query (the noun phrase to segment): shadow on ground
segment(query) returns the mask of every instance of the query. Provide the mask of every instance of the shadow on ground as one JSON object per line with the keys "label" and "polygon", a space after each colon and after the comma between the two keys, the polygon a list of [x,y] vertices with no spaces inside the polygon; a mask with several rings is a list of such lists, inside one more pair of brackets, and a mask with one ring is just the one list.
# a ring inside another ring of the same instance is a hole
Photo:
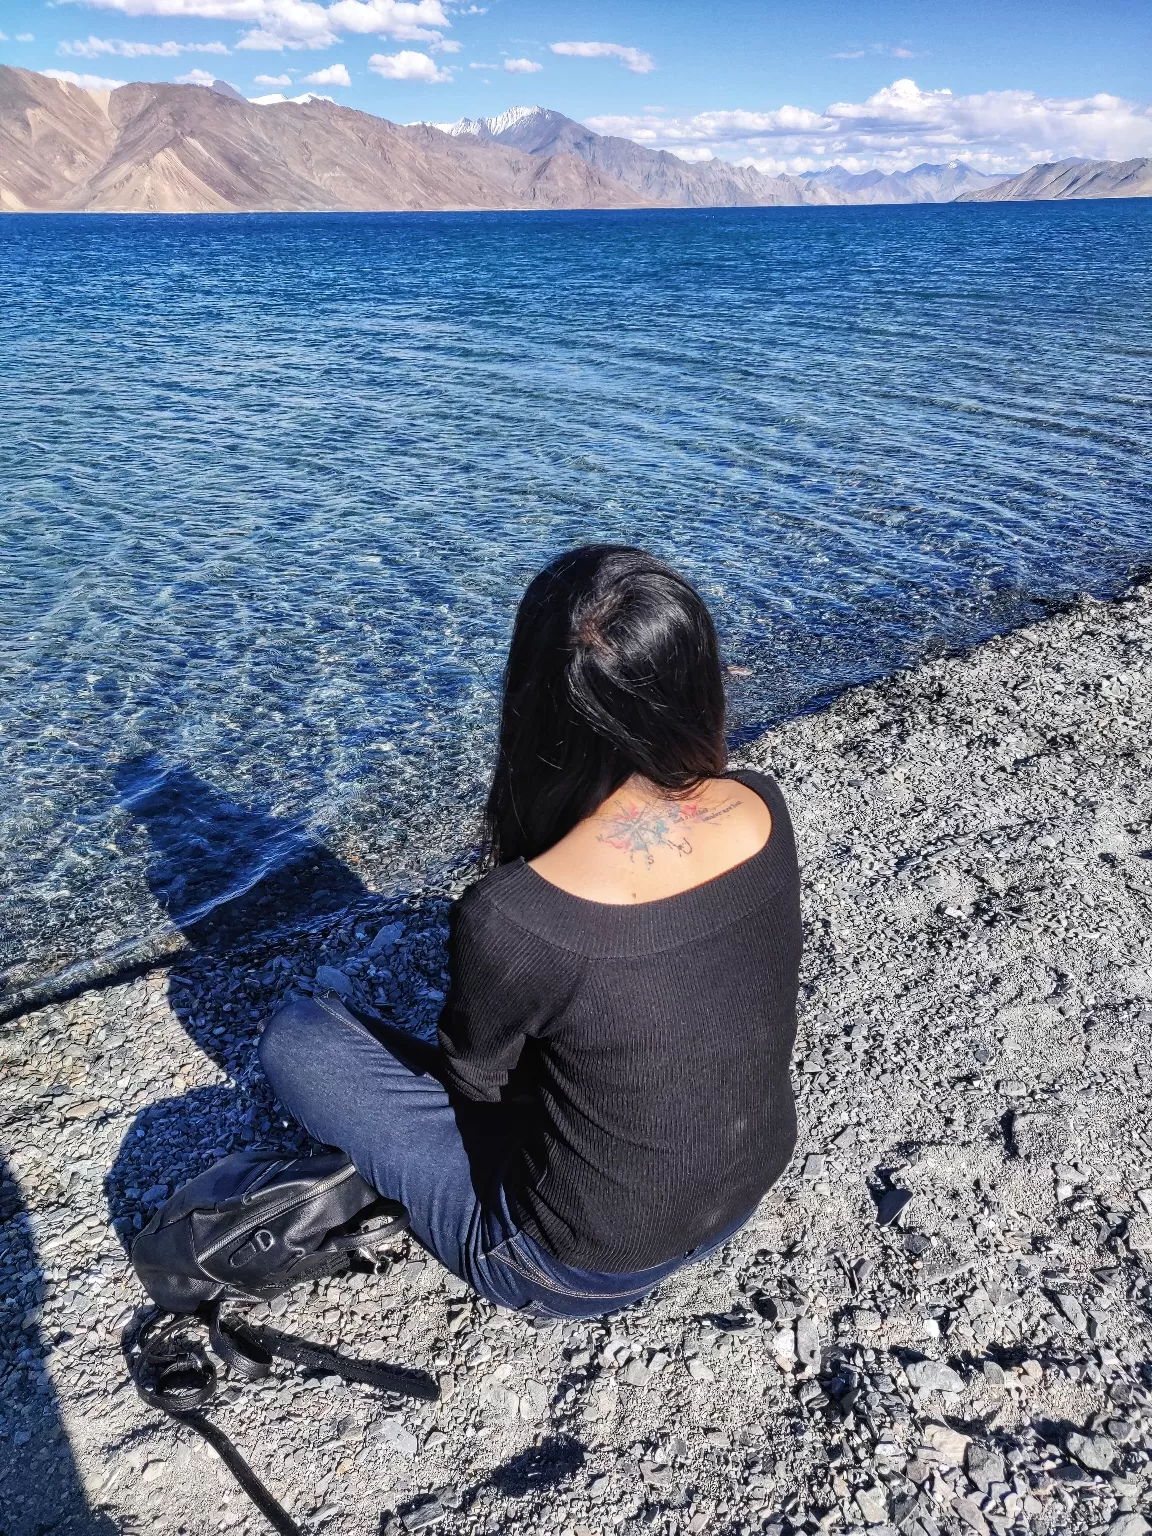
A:
{"label": "shadow on ground", "polygon": [[[119,772],[123,801],[151,839],[148,884],[161,910],[181,927],[190,945],[169,974],[168,1001],[190,1040],[223,1074],[225,1081],[151,1104],[135,1118],[105,1183],[110,1215],[127,1248],[147,1216],[174,1188],[228,1152],[259,1141],[294,1146],[302,1135],[281,1116],[258,1068],[255,1048],[268,1014],[293,977],[292,961],[281,963],[269,934],[298,932],[312,922],[374,900],[364,884],[327,849],[266,811],[239,806],[184,767],[164,767],[150,759],[125,765]],[[221,897],[251,881],[255,870],[271,866],[269,873],[221,905]]]}
{"label": "shadow on ground", "polygon": [[[407,1002],[434,996],[443,933],[444,899],[422,902],[377,896],[329,850],[263,810],[239,806],[187,770],[148,759],[122,768],[121,794],[152,842],[149,885],[161,909],[180,927],[190,944],[169,973],[168,1002],[190,1041],[187,1056],[202,1074],[204,1055],[217,1067],[221,1081],[153,1102],[134,1116],[104,1183],[109,1213],[126,1250],[150,1213],[179,1185],[230,1151],[258,1142],[292,1148],[307,1140],[279,1109],[259,1069],[256,1049],[261,1029],[276,1006],[322,963],[338,964],[400,916],[403,935],[389,964],[409,978],[409,998],[382,1016],[401,1026],[415,1016]],[[30,1221],[15,1180],[0,1163],[0,1319],[0,1536],[114,1536],[119,1528],[104,1511],[90,1507],[73,1458],[54,1389],[40,1365],[55,1339],[44,1338],[38,1318],[45,1285]],[[252,869],[272,865],[269,873],[253,881]]]}
{"label": "shadow on ground", "polygon": [[45,1289],[34,1234],[15,1179],[0,1159],[0,1228],[4,1235],[0,1255],[0,1290],[6,1315],[0,1331],[0,1536],[115,1536],[118,1528],[105,1513],[90,1508],[72,1455],[54,1387],[42,1367],[54,1339],[45,1336],[38,1317]]}

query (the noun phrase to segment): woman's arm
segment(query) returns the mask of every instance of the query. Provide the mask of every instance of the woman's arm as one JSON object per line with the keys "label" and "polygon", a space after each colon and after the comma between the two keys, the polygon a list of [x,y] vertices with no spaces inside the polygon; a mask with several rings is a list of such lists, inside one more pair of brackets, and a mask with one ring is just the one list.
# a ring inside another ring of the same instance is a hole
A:
{"label": "woman's arm", "polygon": [[452,910],[449,944],[450,991],[438,1025],[447,1085],[469,1101],[499,1103],[510,1075],[519,1061],[527,1035],[537,1033],[541,1023],[539,1002],[533,998],[531,953],[533,937],[513,928],[485,902],[462,902]]}

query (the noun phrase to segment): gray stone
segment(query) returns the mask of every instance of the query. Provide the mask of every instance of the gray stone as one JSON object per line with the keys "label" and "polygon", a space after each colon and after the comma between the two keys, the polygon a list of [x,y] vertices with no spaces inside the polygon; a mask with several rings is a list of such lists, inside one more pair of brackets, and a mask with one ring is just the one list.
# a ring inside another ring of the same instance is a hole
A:
{"label": "gray stone", "polygon": [[434,1497],[402,1515],[403,1527],[410,1532],[421,1530],[439,1522],[447,1512],[438,1498]]}
{"label": "gray stone", "polygon": [[1067,1435],[1065,1444],[1068,1452],[1082,1467],[1092,1471],[1105,1472],[1110,1471],[1115,1462],[1117,1454],[1116,1445],[1105,1435],[1082,1433],[1073,1430]]}
{"label": "gray stone", "polygon": [[861,1515],[869,1526],[877,1526],[886,1523],[888,1519],[888,1502],[885,1490],[878,1486],[857,1489],[855,1496],[855,1501]]}
{"label": "gray stone", "polygon": [[1056,1293],[1053,1298],[1060,1311],[1069,1323],[1079,1332],[1085,1332],[1087,1325],[1085,1314],[1076,1298],[1065,1293]]}
{"label": "gray stone", "polygon": [[798,1319],[795,1326],[795,1347],[797,1359],[803,1368],[809,1371],[814,1371],[819,1367],[821,1355],[819,1331],[815,1320],[807,1315]]}
{"label": "gray stone", "polygon": [[936,1453],[941,1459],[949,1465],[958,1467],[964,1465],[965,1455],[970,1443],[968,1437],[946,1425],[930,1422],[925,1428],[923,1434],[924,1444]]}
{"label": "gray stone", "polygon": [[373,1427],[373,1436],[382,1445],[406,1458],[413,1458],[418,1452],[418,1442],[415,1435],[405,1428],[400,1419],[391,1417],[381,1420],[378,1425]]}
{"label": "gray stone", "polygon": [[967,1449],[966,1460],[966,1469],[971,1480],[982,1493],[986,1494],[993,1483],[1005,1481],[1005,1465],[1003,1457],[997,1452],[976,1442],[970,1442]]}
{"label": "gray stone", "polygon": [[975,1267],[977,1262],[975,1255],[964,1255],[948,1254],[924,1264],[921,1275],[923,1282],[930,1285],[946,1280],[958,1278]]}
{"label": "gray stone", "polygon": [[909,1363],[906,1367],[906,1372],[910,1385],[917,1390],[929,1391],[958,1392],[963,1390],[963,1380],[952,1368],[941,1362],[927,1360]]}
{"label": "gray stone", "polygon": [[989,1527],[979,1507],[972,1501],[964,1497],[955,1497],[952,1501],[952,1508],[962,1522],[979,1536],[989,1536]]}
{"label": "gray stone", "polygon": [[882,1227],[890,1225],[902,1214],[913,1198],[912,1192],[899,1187],[894,1187],[884,1191],[878,1199],[876,1216],[877,1224]]}
{"label": "gray stone", "polygon": [[343,997],[349,997],[353,995],[354,989],[352,982],[346,974],[335,967],[328,965],[320,965],[315,972],[315,983],[318,988],[334,991]]}
{"label": "gray stone", "polygon": [[403,922],[393,922],[380,928],[367,948],[365,953],[369,958],[373,958],[380,954],[385,948],[398,942],[403,938],[405,930]]}
{"label": "gray stone", "polygon": [[1109,1437],[1120,1444],[1126,1444],[1134,1441],[1139,1437],[1139,1432],[1135,1425],[1128,1420],[1120,1418],[1110,1418],[1105,1425],[1105,1430]]}
{"label": "gray stone", "polygon": [[1117,1515],[1112,1521],[1108,1529],[1108,1536],[1144,1536],[1150,1529],[1148,1522],[1137,1510]]}

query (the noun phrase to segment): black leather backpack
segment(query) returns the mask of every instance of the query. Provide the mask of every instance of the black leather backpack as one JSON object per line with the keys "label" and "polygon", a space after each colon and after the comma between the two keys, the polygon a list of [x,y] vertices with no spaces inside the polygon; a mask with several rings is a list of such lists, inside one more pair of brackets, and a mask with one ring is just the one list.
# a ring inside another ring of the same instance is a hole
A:
{"label": "black leather backpack", "polygon": [[301,1156],[262,1148],[233,1153],[181,1187],[151,1219],[133,1243],[131,1260],[141,1284],[158,1306],[173,1313],[192,1313],[205,1302],[237,1298],[267,1300],[300,1283],[347,1268],[354,1250],[373,1248],[404,1230],[409,1223],[403,1205],[382,1198],[363,1180],[344,1153],[327,1151]]}
{"label": "black leather backpack", "polygon": [[300,1536],[299,1527],[255,1475],[225,1434],[204,1415],[218,1391],[218,1372],[197,1331],[206,1328],[212,1353],[229,1370],[250,1382],[268,1375],[277,1357],[303,1369],[333,1374],[401,1396],[434,1401],[440,1394],[436,1382],[423,1373],[346,1357],[331,1349],[266,1328],[255,1329],[224,1313],[225,1304],[268,1300],[298,1284],[347,1269],[355,1254],[375,1250],[408,1227],[405,1207],[377,1195],[343,1153],[327,1150],[304,1156],[257,1148],[230,1155],[178,1189],[135,1239],[131,1257],[136,1274],[155,1306],[135,1315],[124,1330],[123,1349],[136,1390],[145,1402],[194,1429],[215,1449],[248,1495],[281,1536]]}

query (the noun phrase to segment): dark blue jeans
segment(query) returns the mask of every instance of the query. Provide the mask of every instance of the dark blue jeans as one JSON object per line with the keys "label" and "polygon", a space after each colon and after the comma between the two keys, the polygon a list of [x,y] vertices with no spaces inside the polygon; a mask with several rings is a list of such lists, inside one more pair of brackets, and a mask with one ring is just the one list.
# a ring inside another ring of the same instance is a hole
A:
{"label": "dark blue jeans", "polygon": [[540,1315],[574,1318],[596,1317],[639,1300],[675,1270],[719,1248],[747,1219],[747,1215],[700,1249],[647,1270],[628,1274],[592,1273],[561,1263],[521,1229],[505,1195],[502,1174],[514,1142],[515,1106],[453,1105],[437,1074],[439,1053],[436,1048],[384,1026],[360,1023],[331,995],[287,1004],[267,1025],[258,1050],[262,1066],[280,1101],[317,1141],[345,1150],[362,1176],[383,1195],[399,1201],[408,1209],[413,1235],[450,1270],[495,1304]]}

